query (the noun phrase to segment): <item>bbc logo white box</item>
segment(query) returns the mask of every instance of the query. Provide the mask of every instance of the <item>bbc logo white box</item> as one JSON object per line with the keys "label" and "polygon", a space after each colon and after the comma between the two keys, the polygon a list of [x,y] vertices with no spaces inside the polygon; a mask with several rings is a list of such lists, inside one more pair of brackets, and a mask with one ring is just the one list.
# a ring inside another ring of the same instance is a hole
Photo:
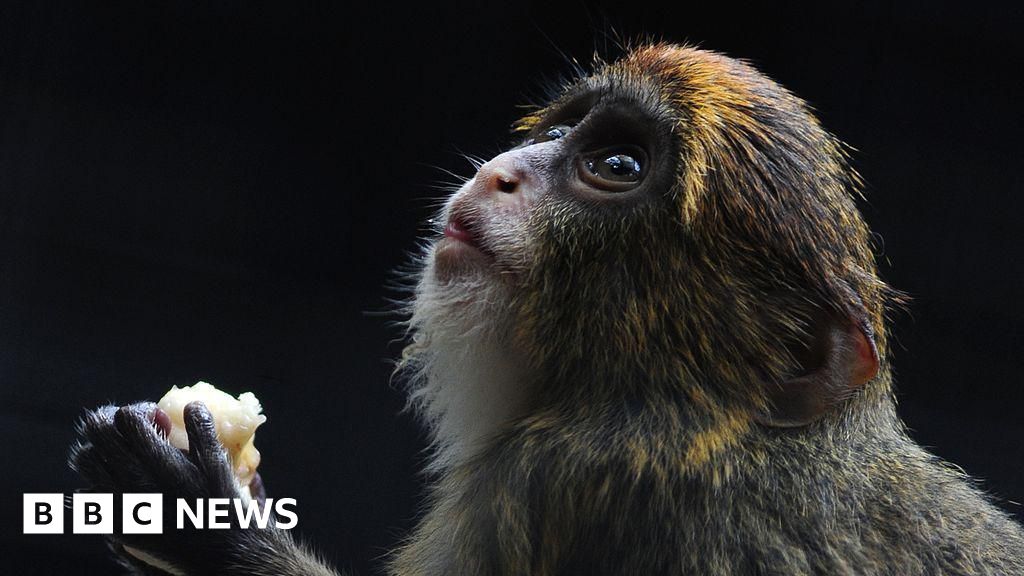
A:
{"label": "bbc logo white box", "polygon": [[162,495],[158,493],[154,494],[124,494],[122,498],[122,534],[161,534],[163,526]]}
{"label": "bbc logo white box", "polygon": [[75,534],[113,534],[114,520],[113,494],[75,493],[73,497],[72,506],[72,529]]}
{"label": "bbc logo white box", "polygon": [[64,526],[63,505],[64,499],[63,494],[43,493],[24,493],[23,498],[23,534],[62,534]]}

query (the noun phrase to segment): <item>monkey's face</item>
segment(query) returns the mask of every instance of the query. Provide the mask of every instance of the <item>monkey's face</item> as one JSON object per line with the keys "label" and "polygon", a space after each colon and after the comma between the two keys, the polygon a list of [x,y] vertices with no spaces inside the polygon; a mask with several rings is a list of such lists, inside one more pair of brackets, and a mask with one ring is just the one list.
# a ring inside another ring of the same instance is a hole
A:
{"label": "monkey's face", "polygon": [[467,324],[495,327],[549,380],[561,381],[572,375],[625,381],[698,380],[729,395],[761,403],[762,384],[795,378],[820,368],[839,343],[828,335],[851,327],[870,336],[872,323],[880,322],[881,298],[863,224],[849,196],[855,184],[837,142],[818,125],[799,100],[746,65],[719,55],[676,47],[655,46],[641,49],[566,88],[550,105],[520,121],[521,144],[487,162],[448,202],[441,217],[445,229],[430,251],[419,294],[444,295],[445,311]]}
{"label": "monkey's face", "polygon": [[667,194],[676,181],[675,148],[667,111],[661,104],[652,85],[615,83],[609,79],[580,86],[560,105],[549,110],[542,122],[515,148],[484,163],[473,178],[449,199],[442,216],[444,236],[437,242],[433,256],[437,281],[445,282],[476,273],[520,289],[548,254],[566,265],[575,260],[593,260],[604,244],[636,242],[623,236],[620,225],[637,219],[636,211],[671,207]]}
{"label": "monkey's face", "polygon": [[492,325],[500,319],[500,330],[521,340],[515,346],[535,349],[544,339],[561,339],[555,332],[594,311],[616,305],[622,292],[647,273],[636,265],[658,265],[649,259],[661,257],[647,249],[654,243],[664,243],[664,224],[671,227],[676,219],[672,193],[678,179],[678,139],[673,136],[672,110],[663,102],[654,83],[608,76],[585,80],[565,93],[523,137],[517,146],[483,164],[474,177],[449,199],[442,214],[443,232],[429,255],[423,281],[438,292],[447,291],[450,311],[473,311],[477,321]]}

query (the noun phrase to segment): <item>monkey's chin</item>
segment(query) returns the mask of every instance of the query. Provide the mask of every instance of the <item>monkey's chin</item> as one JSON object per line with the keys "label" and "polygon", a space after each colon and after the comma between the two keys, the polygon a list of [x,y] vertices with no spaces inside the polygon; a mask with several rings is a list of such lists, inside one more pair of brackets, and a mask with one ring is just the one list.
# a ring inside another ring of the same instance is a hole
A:
{"label": "monkey's chin", "polygon": [[464,241],[446,236],[440,239],[435,246],[434,253],[434,271],[440,280],[452,280],[468,274],[481,274],[491,270],[493,266],[493,258],[476,247]]}

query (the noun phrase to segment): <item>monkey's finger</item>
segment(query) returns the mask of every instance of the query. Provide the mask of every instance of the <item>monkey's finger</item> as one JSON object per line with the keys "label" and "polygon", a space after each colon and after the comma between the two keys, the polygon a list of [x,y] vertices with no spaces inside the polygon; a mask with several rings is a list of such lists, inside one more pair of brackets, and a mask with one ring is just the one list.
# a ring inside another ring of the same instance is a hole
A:
{"label": "monkey's finger", "polygon": [[90,490],[101,492],[110,492],[115,485],[115,481],[107,470],[94,445],[88,442],[78,441],[72,445],[68,461],[69,467],[83,478],[88,484]]}
{"label": "monkey's finger", "polygon": [[116,406],[106,406],[95,410],[86,411],[76,424],[76,433],[78,437],[72,446],[69,454],[68,463],[69,467],[84,478],[93,489],[110,489],[113,485],[113,480],[100,459],[96,449],[89,437],[94,432],[90,429],[110,424]]}
{"label": "monkey's finger", "polygon": [[114,424],[144,468],[149,471],[151,482],[167,491],[176,492],[183,495],[199,496],[199,486],[196,481],[196,468],[183,453],[168,442],[165,436],[157,429],[156,416],[158,409],[154,403],[141,403],[119,408],[114,416]]}
{"label": "monkey's finger", "polygon": [[235,496],[237,491],[236,485],[226,451],[217,437],[213,416],[202,402],[194,401],[184,407],[184,423],[189,442],[189,459],[202,472],[207,484],[207,488],[211,494],[229,496]]}
{"label": "monkey's finger", "polygon": [[118,433],[113,427],[113,418],[118,408],[112,404],[92,410],[87,410],[79,420],[76,427],[77,434],[83,438],[85,442],[93,444],[101,444],[114,442],[120,440]]}
{"label": "monkey's finger", "polygon": [[127,488],[135,488],[142,484],[149,484],[139,467],[137,459],[126,440],[114,424],[114,417],[118,409],[114,406],[105,406],[96,410],[86,412],[78,424],[79,442],[71,454],[71,466],[96,487],[101,487],[115,491],[121,491]]}
{"label": "monkey's finger", "polygon": [[253,477],[249,485],[249,489],[252,496],[261,506],[265,503],[267,495],[262,478],[259,472],[256,472]]}

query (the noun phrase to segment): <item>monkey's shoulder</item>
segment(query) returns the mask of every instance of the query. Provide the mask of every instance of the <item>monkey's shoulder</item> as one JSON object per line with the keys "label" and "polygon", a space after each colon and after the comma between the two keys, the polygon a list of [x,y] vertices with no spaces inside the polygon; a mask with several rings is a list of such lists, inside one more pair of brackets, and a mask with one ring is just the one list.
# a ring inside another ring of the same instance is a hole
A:
{"label": "monkey's shoulder", "polygon": [[470,469],[459,492],[464,503],[476,511],[480,550],[492,555],[489,565],[499,572],[510,566],[553,573],[628,574],[636,573],[767,574],[945,574],[1024,573],[1024,531],[997,508],[958,471],[917,447],[906,437],[896,435],[875,446],[833,443],[804,434],[761,436],[758,430],[737,432],[737,442],[696,462],[692,450],[712,429],[723,439],[733,438],[719,427],[671,436],[661,429],[672,424],[656,420],[627,421],[618,426],[591,427],[585,419],[547,423],[539,419],[523,424]]}

